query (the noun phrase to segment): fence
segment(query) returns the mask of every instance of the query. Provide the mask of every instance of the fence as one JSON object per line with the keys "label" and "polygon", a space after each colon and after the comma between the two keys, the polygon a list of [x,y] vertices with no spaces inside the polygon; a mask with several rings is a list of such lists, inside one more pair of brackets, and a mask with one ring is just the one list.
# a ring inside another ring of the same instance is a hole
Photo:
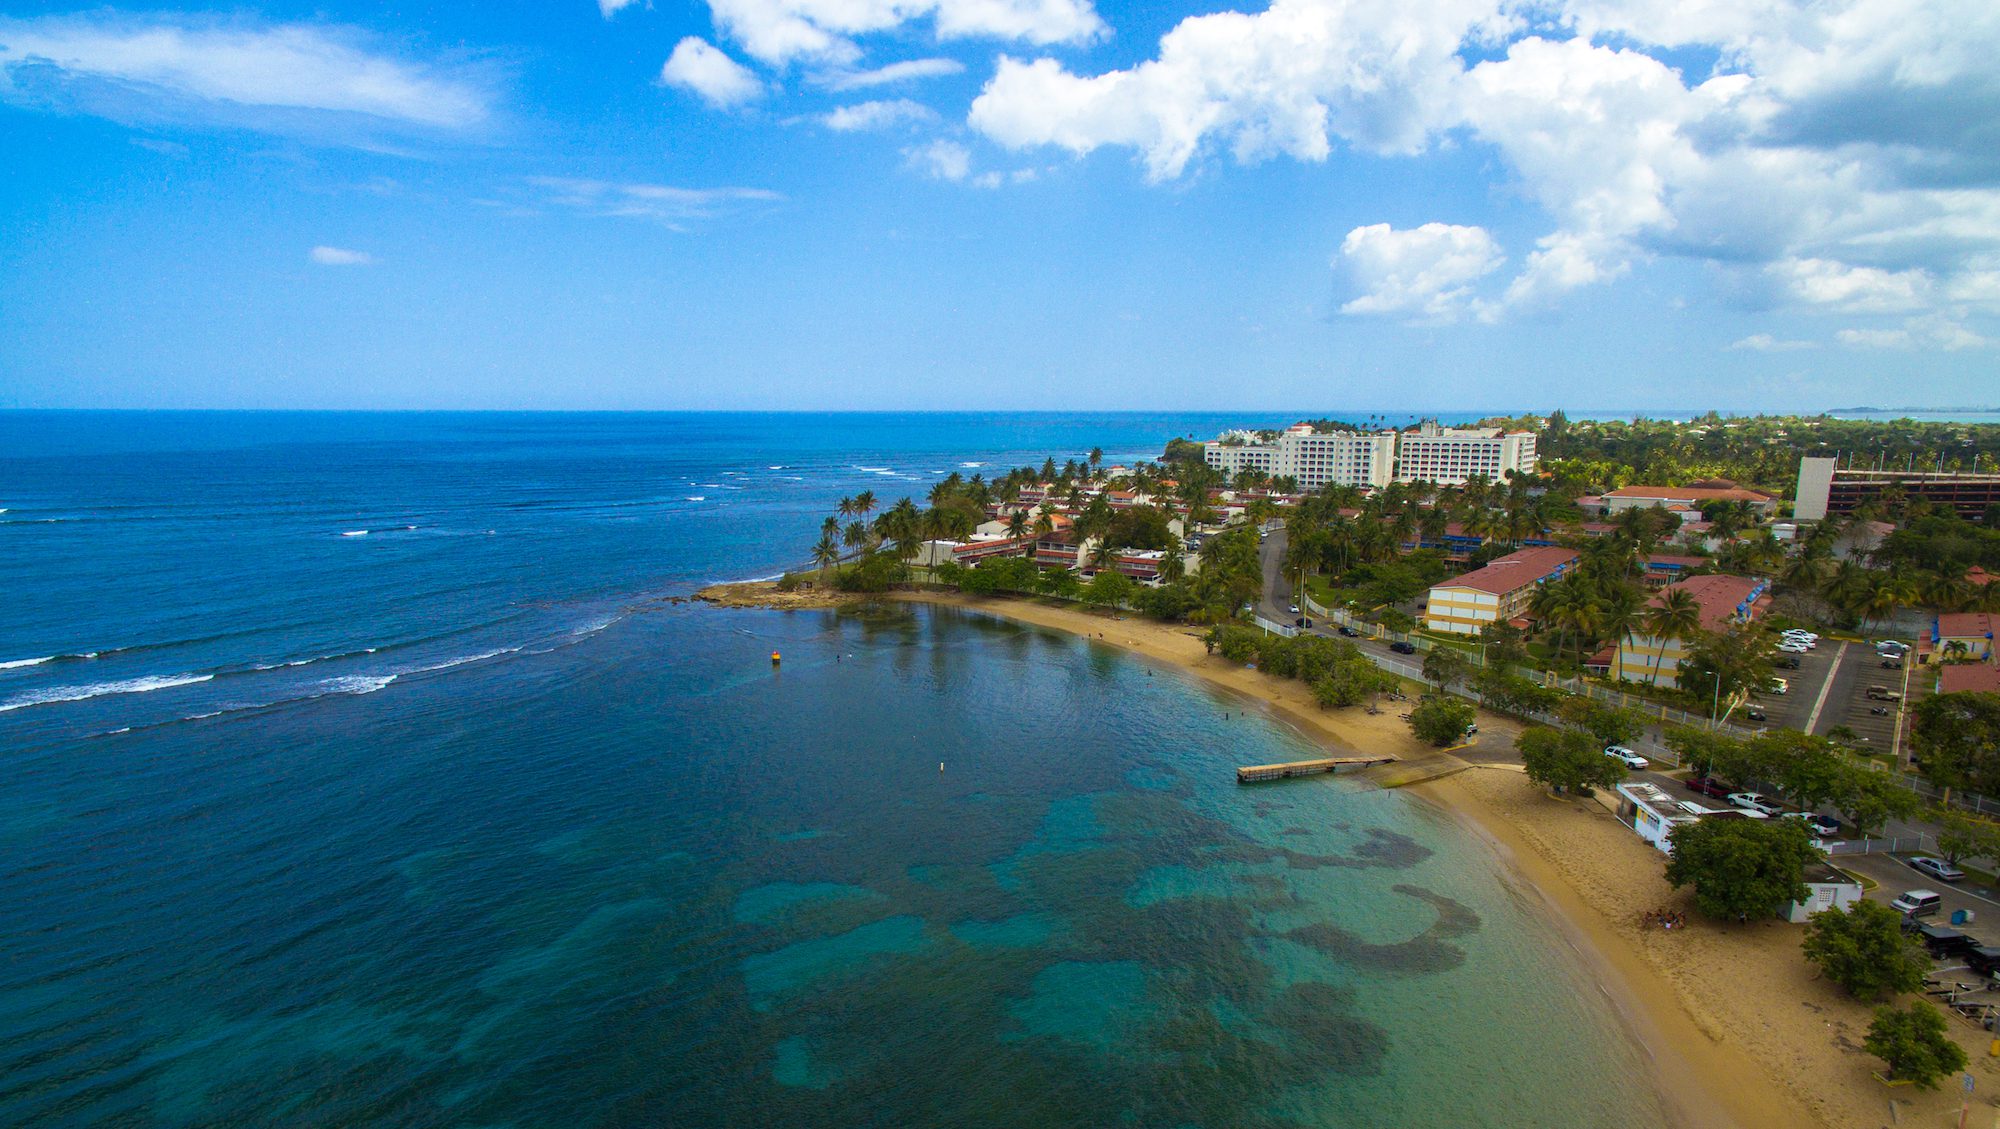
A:
{"label": "fence", "polygon": [[1269,633],[1274,633],[1288,638],[1293,637],[1298,633],[1298,628],[1290,624],[1282,624],[1268,619],[1260,614],[1253,616],[1255,625]]}
{"label": "fence", "polygon": [[1828,842],[1825,849],[1829,856],[1858,855],[1877,853],[1927,853],[1935,850],[1931,835],[1918,835],[1884,838],[1865,838],[1858,840]]}

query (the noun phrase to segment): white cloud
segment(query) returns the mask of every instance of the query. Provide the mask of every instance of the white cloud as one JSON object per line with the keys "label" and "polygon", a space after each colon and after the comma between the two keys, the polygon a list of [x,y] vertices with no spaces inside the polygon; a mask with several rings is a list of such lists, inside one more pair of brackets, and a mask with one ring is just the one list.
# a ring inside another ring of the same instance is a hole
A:
{"label": "white cloud", "polygon": [[1734,351],[1777,352],[1788,352],[1814,349],[1819,346],[1814,341],[1791,339],[1779,339],[1768,333],[1757,333],[1742,338],[1730,344],[1727,348]]}
{"label": "white cloud", "polygon": [[312,247],[309,253],[310,260],[317,264],[327,266],[363,266],[372,265],[375,261],[373,256],[365,252],[324,245]]}
{"label": "white cloud", "polygon": [[783,200],[781,194],[765,189],[738,187],[697,189],[637,182],[617,182],[578,178],[532,177],[527,182],[542,194],[546,203],[595,216],[633,218],[659,222],[674,230],[686,230],[685,221],[710,218],[743,207]]}
{"label": "white cloud", "polygon": [[[1053,59],[1002,58],[968,115],[970,126],[1009,148],[1055,145],[1080,155],[1106,146],[1134,149],[1152,180],[1170,180],[1223,150],[1242,163],[1277,155],[1318,162],[1338,148],[1406,155],[1468,142],[1490,150],[1513,189],[1547,214],[1549,224],[1498,306],[1549,305],[1578,288],[1603,285],[1656,255],[1706,260],[1775,302],[1813,310],[1915,312],[1949,303],[2000,312],[2000,67],[2000,4],[1975,0],[1569,0],[1561,4],[1499,0],[1274,0],[1267,11],[1191,16],[1166,33],[1151,60],[1101,74],[1079,74]],[[1662,46],[1718,58],[1712,72],[1690,76]]]}
{"label": "white cloud", "polygon": [[905,149],[903,155],[912,167],[935,179],[957,182],[965,181],[970,174],[971,153],[964,145],[949,140],[939,139],[923,145]]}
{"label": "white cloud", "polygon": [[699,38],[691,36],[681,39],[660,72],[661,82],[693,92],[715,107],[726,109],[742,105],[763,96],[764,87],[755,74],[719,49]]}
{"label": "white cloud", "polygon": [[607,20],[613,18],[618,12],[641,1],[639,0],[597,0],[602,17]]}
{"label": "white cloud", "polygon": [[1843,329],[1836,334],[1836,341],[1851,348],[1914,349],[1953,351],[1994,346],[1997,342],[1970,329],[1954,316],[1938,313],[1907,319],[1901,329]]}
{"label": "white cloud", "polygon": [[827,128],[840,132],[879,130],[901,125],[934,120],[937,115],[927,107],[906,99],[884,101],[871,101],[838,107],[819,119]]}
{"label": "white cloud", "polygon": [[1484,228],[1432,222],[1413,229],[1397,230],[1385,223],[1355,228],[1346,235],[1341,248],[1341,262],[1362,294],[1342,306],[1343,313],[1402,315],[1425,321],[1451,321],[1477,309],[1470,285],[1500,267],[1505,258],[1496,242]]}
{"label": "white cloud", "polygon": [[1789,259],[1772,265],[1766,271],[1797,301],[1806,305],[1859,313],[1899,312],[1917,309],[1926,304],[1932,280],[1920,270],[1893,272],[1871,267],[1856,267],[1825,259]]}
{"label": "white cloud", "polygon": [[1090,42],[1106,30],[1088,0],[707,0],[715,26],[755,58],[776,66],[803,59],[848,66],[861,56],[853,37],[894,30],[909,22],[929,17],[941,39],[980,37],[1010,39],[1041,45]]}
{"label": "white cloud", "polygon": [[490,95],[472,71],[397,58],[355,30],[317,25],[259,25],[167,17],[139,18],[105,14],[19,19],[0,17],[0,99],[36,98],[113,117],[224,119],[254,125],[272,123],[251,117],[258,111],[360,115],[385,123],[452,130],[477,126],[491,116]]}
{"label": "white cloud", "polygon": [[837,91],[848,91],[890,84],[963,73],[964,65],[951,58],[936,57],[901,61],[870,70],[852,71],[838,70],[826,72],[816,78],[820,84]]}

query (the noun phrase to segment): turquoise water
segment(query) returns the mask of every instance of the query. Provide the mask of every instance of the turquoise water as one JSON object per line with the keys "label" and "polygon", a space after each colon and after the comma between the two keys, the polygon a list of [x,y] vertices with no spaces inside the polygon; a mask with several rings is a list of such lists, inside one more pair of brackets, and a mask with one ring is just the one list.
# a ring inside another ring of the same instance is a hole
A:
{"label": "turquoise water", "polygon": [[[284,492],[292,526],[255,516],[279,490],[206,463],[230,500],[181,509],[142,497],[92,511],[58,497],[51,463],[27,512],[77,517],[127,578],[66,609],[66,588],[3,614],[5,658],[126,648],[111,675],[81,657],[2,669],[0,727],[0,899],[10,908],[0,971],[0,1125],[793,1126],[1649,1126],[1663,1121],[1637,1053],[1564,946],[1478,841],[1415,799],[1331,777],[1239,788],[1232,768],[1304,755],[1296,734],[1242,704],[1084,641],[943,609],[854,614],[723,611],[655,600],[711,567],[696,531],[748,555],[815,532],[776,484],[733,518],[667,505],[625,522],[618,490],[579,510],[570,447],[537,434],[542,454],[492,462],[481,438],[425,456],[391,443],[261,447],[257,459],[333,476],[358,459],[417,521],[512,530],[455,556],[452,540],[338,541],[324,491]],[[397,674],[364,691],[285,693],[286,662],[332,646],[361,674]],[[128,489],[185,497],[196,481],[151,453]],[[178,672],[210,681],[65,699],[54,690]],[[32,541],[0,542],[20,569],[60,570]],[[554,569],[541,555],[580,539],[579,573]],[[587,577],[556,600],[527,595],[555,575]],[[285,579],[282,593],[246,590],[265,560]],[[749,477],[757,449],[705,480]],[[478,465],[453,481],[439,464]]]}

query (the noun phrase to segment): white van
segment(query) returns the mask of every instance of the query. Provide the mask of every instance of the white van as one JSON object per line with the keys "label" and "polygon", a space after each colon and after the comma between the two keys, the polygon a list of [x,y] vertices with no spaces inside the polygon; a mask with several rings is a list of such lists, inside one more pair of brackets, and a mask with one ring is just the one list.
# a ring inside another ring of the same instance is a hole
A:
{"label": "white van", "polygon": [[1924,889],[1914,889],[1906,892],[1892,901],[1890,907],[1906,916],[1915,917],[1934,915],[1941,911],[1941,896],[1935,892]]}

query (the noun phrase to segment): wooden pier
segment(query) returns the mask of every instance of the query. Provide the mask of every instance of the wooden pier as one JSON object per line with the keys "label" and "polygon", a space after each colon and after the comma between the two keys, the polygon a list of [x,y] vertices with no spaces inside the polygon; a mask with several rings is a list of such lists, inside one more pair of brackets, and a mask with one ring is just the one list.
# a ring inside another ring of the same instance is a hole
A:
{"label": "wooden pier", "polygon": [[1244,784],[1335,772],[1338,768],[1346,766],[1367,766],[1394,762],[1397,758],[1389,756],[1352,756],[1326,758],[1277,764],[1237,767],[1238,784]]}

